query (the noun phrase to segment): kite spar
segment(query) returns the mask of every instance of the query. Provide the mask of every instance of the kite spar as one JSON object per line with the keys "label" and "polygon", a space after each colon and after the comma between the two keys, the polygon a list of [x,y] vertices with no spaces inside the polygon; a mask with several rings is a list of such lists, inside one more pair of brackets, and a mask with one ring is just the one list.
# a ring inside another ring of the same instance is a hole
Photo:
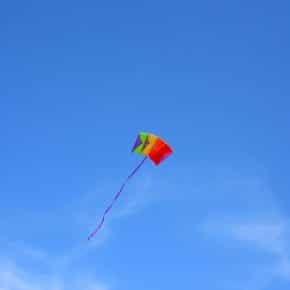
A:
{"label": "kite spar", "polygon": [[105,217],[109,212],[125,187],[127,183],[136,173],[141,167],[144,163],[148,157],[153,161],[156,166],[166,159],[173,151],[171,147],[161,138],[153,134],[144,132],[140,132],[137,137],[135,144],[133,147],[132,152],[133,152],[146,156],[142,160],[137,166],[130,174],[122,185],[119,190],[115,195],[112,201],[106,209],[103,214],[102,218],[100,222],[94,231],[88,236],[88,240],[92,239],[95,234],[101,229],[105,221]]}

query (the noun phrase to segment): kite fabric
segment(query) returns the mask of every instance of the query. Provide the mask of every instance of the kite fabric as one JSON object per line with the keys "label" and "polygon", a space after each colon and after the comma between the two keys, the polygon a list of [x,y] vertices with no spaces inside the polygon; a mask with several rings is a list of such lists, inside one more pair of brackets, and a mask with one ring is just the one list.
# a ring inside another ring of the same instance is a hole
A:
{"label": "kite fabric", "polygon": [[149,156],[150,159],[157,165],[163,161],[173,152],[170,146],[162,139],[161,138],[150,133],[140,132],[136,140],[135,144],[132,150],[133,152],[145,155],[145,156]]}
{"label": "kite fabric", "polygon": [[115,195],[112,201],[109,205],[104,212],[101,220],[99,224],[93,232],[87,237],[89,241],[102,227],[105,221],[105,217],[109,212],[125,187],[127,183],[136,173],[141,167],[144,163],[148,157],[153,161],[156,166],[166,159],[173,151],[171,147],[161,138],[150,133],[140,132],[137,137],[135,144],[132,151],[139,154],[145,155],[145,157],[130,174],[122,185],[119,190]]}

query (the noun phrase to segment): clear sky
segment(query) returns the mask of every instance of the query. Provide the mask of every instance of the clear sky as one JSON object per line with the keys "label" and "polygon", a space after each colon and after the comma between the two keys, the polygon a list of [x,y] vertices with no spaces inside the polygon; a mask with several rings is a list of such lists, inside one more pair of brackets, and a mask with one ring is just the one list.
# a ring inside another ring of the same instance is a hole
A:
{"label": "clear sky", "polygon": [[[211,290],[289,290],[290,274],[290,196],[289,162],[290,92],[290,1],[231,0],[177,1],[118,1],[114,0],[102,1],[29,1],[11,0],[0,4],[0,228],[0,290],[165,290],[188,289]],[[174,147],[174,154],[157,168],[149,160],[129,184],[108,218],[102,231],[89,244],[86,238],[90,231],[96,226],[103,211],[130,171],[142,158],[130,152],[139,130],[150,131],[165,138]]]}

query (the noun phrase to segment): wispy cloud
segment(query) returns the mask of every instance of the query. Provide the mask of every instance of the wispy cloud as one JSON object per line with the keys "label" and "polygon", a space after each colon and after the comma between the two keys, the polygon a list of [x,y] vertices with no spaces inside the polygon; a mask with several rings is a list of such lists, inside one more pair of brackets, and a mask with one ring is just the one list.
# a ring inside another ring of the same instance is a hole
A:
{"label": "wispy cloud", "polygon": [[[106,233],[102,234],[101,232],[97,235],[104,243],[112,233],[112,224],[116,221],[131,216],[136,215],[142,211],[147,206],[159,200],[160,198],[157,188],[158,181],[153,181],[152,177],[148,174],[140,174],[136,178],[127,183],[127,184],[116,203],[115,203],[110,212],[106,217],[102,232],[106,229]],[[73,221],[84,229],[92,230],[99,223],[103,213],[107,206],[112,201],[115,194],[122,184],[122,181],[106,182],[101,181],[97,186],[96,189],[91,191],[84,195],[78,203],[74,205],[74,210]],[[100,245],[103,243],[98,243],[95,245]]]}
{"label": "wispy cloud", "polygon": [[85,267],[79,267],[72,263],[78,258],[79,252],[82,256],[90,249],[89,245],[81,245],[82,249],[65,250],[63,254],[58,255],[51,249],[41,249],[26,243],[13,241],[7,246],[5,251],[0,251],[0,290],[106,290],[110,289],[107,283],[102,282]]}
{"label": "wispy cloud", "polygon": [[[60,254],[51,250],[46,251],[25,243],[17,241],[13,242],[8,241],[2,241],[6,246],[9,251],[1,258],[1,251],[0,254],[0,290],[100,290],[105,290],[109,289],[108,285],[100,282],[92,277],[84,274],[85,271],[80,270],[78,275],[69,274],[76,264],[103,245],[113,233],[112,222],[137,214],[145,207],[156,200],[157,196],[154,191],[154,184],[151,177],[140,174],[139,178],[130,182],[115,205],[107,219],[105,224],[98,236],[88,242],[86,238],[90,231],[96,226],[103,211],[108,203],[113,197],[115,192],[120,184],[117,182],[100,182],[95,189],[71,202],[67,207],[63,209],[63,213],[58,221],[53,216],[51,223],[47,223],[50,232],[54,230],[58,231],[61,227],[76,233],[67,242],[68,244]],[[32,261],[33,259],[34,264],[41,263],[42,267],[42,272],[48,272],[51,274],[41,275],[39,269],[32,270],[17,261]],[[9,263],[3,261],[3,257],[9,260]]]}
{"label": "wispy cloud", "polygon": [[[288,246],[290,242],[289,235],[289,223],[287,219],[273,220],[261,219],[257,220],[254,216],[252,220],[240,218],[241,219],[227,217],[227,219],[222,219],[218,218],[214,221],[209,219],[203,226],[203,232],[209,236],[216,239],[225,244],[234,245],[239,248],[239,255],[247,252],[242,249],[250,248],[259,254],[264,257],[263,262],[259,262],[259,258],[248,257],[249,262],[252,266],[256,264],[257,266],[251,275],[246,281],[241,282],[244,288],[247,284],[247,289],[267,289],[268,284],[275,279],[284,279],[290,282],[290,254]],[[242,289],[242,287],[237,287],[238,289]],[[220,222],[215,221],[220,219]],[[244,258],[248,256],[245,254]]]}
{"label": "wispy cloud", "polygon": [[[100,282],[94,275],[86,275],[86,270],[76,269],[75,266],[85,258],[93,251],[95,251],[106,242],[113,232],[112,226],[112,222],[130,216],[135,215],[150,203],[155,201],[157,197],[153,189],[154,185],[150,176],[140,174],[139,178],[131,181],[128,185],[115,206],[101,231],[96,238],[88,242],[86,238],[89,233],[97,224],[106,206],[111,200],[120,185],[118,181],[114,182],[106,182],[102,181],[97,184],[96,189],[84,195],[76,197],[73,201],[62,209],[62,214],[42,213],[38,217],[40,221],[45,220],[48,233],[55,236],[54,232],[60,232],[61,228],[65,230],[64,234],[73,232],[69,239],[61,240],[67,243],[65,247],[62,247],[62,252],[55,252],[53,248],[45,249],[41,249],[32,245],[18,241],[2,240],[2,244],[7,248],[7,252],[0,250],[0,290],[105,290],[110,289],[107,283]],[[27,262],[34,264],[27,267]],[[32,268],[39,264],[40,266]],[[74,272],[70,272],[73,268]]]}
{"label": "wispy cloud", "polygon": [[[218,182],[218,177],[213,185],[216,189],[216,193],[222,196],[216,203],[220,210],[213,210],[204,220],[201,225],[201,232],[212,241],[213,239],[230,248],[239,249],[239,253],[244,259],[248,259],[248,265],[254,269],[249,275],[248,280],[237,283],[243,286],[237,286],[232,289],[266,289],[271,282],[276,279],[290,281],[290,224],[288,216],[284,214],[280,208],[275,195],[267,185],[261,178],[253,177],[249,178],[232,174],[227,183],[226,176],[219,178],[225,182]],[[251,254],[247,256],[248,250],[257,252],[254,258]]]}
{"label": "wispy cloud", "polygon": [[10,261],[6,262],[0,261],[0,290],[108,290],[109,288],[107,285],[91,277],[83,275],[68,275],[60,277],[56,273],[52,275],[38,275],[35,273],[26,271],[18,266],[14,263]]}
{"label": "wispy cloud", "polygon": [[17,241],[9,242],[11,241],[6,241],[6,248],[10,253],[14,253],[14,255],[21,256],[38,261],[44,262],[45,261],[49,258],[47,252],[39,248],[34,247],[28,244],[21,241]]}
{"label": "wispy cloud", "polygon": [[127,193],[129,193],[128,197],[124,197],[124,203],[122,203],[122,207],[113,214],[113,218],[119,219],[120,218],[130,216],[136,214],[149,204],[155,201],[156,195],[154,197],[154,191],[152,178],[150,176],[146,177],[142,177],[142,181],[136,182],[132,184],[132,189]]}

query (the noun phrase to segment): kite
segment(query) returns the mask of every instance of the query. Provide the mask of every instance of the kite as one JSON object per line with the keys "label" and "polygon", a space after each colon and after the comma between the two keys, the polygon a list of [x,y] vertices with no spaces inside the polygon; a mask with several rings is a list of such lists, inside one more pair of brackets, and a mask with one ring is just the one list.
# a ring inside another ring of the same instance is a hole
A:
{"label": "kite", "polygon": [[153,134],[144,132],[140,132],[137,137],[136,141],[132,149],[132,152],[140,154],[144,156],[142,160],[137,166],[130,174],[122,185],[119,190],[115,195],[112,201],[109,205],[104,212],[101,220],[99,224],[93,232],[88,236],[88,240],[92,239],[95,234],[101,229],[105,221],[105,217],[109,212],[125,187],[127,183],[136,173],[141,167],[149,156],[152,162],[157,166],[162,162],[170,155],[173,153],[172,148],[160,137]]}

